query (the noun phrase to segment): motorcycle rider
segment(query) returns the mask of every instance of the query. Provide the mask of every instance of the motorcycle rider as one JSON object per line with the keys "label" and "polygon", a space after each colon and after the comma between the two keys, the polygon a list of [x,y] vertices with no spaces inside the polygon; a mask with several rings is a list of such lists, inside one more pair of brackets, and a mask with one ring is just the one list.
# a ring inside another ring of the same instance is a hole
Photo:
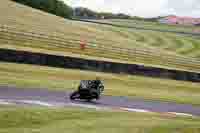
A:
{"label": "motorcycle rider", "polygon": [[93,82],[93,87],[92,91],[96,93],[97,95],[97,99],[99,99],[101,95],[101,91],[102,93],[104,91],[104,87],[102,82],[99,77],[96,77],[95,81],[94,79]]}
{"label": "motorcycle rider", "polygon": [[92,93],[93,93],[97,95],[97,99],[99,99],[101,95],[101,94],[104,90],[104,87],[102,82],[99,77],[95,77],[97,78],[94,80],[81,80],[80,85],[78,88],[79,90],[79,92],[86,90],[89,90],[91,94]]}

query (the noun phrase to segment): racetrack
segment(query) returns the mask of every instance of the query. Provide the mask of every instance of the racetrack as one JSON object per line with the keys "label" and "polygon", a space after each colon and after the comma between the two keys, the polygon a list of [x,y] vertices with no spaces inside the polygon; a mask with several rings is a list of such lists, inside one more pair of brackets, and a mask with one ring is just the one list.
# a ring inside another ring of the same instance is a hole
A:
{"label": "racetrack", "polygon": [[130,99],[125,97],[123,97],[103,96],[100,101],[90,103],[81,101],[77,101],[73,102],[70,101],[68,95],[69,97],[70,92],[50,91],[38,89],[26,89],[10,87],[0,87],[0,104],[8,104],[12,103],[19,104],[34,104],[44,106],[76,106],[86,107],[100,109],[108,108],[113,109],[123,110],[137,112],[155,112],[163,114],[182,115],[193,116],[191,115],[200,116],[200,107],[186,104],[179,104],[163,102],[150,101],[146,101],[139,99],[133,99],[135,98]]}

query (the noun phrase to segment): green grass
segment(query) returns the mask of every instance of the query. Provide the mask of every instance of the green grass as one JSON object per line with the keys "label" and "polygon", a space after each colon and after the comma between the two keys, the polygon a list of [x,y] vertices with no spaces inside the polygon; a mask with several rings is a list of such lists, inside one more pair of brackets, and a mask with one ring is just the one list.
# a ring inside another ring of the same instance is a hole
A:
{"label": "green grass", "polygon": [[151,114],[120,112],[107,112],[75,108],[68,108],[50,109],[30,107],[29,108],[23,107],[24,108],[14,107],[0,107],[0,133],[33,133],[53,133],[57,132],[62,133],[103,133],[101,132],[108,133],[154,133],[200,133],[200,118],[186,118],[163,116],[155,114]]}
{"label": "green grass", "polygon": [[131,76],[120,74],[121,75],[115,74],[110,74],[95,72],[84,71],[67,69],[63,69],[46,67],[29,65],[18,64],[6,63],[0,62],[0,86],[13,86],[27,88],[44,88],[52,90],[63,91],[75,89],[81,79],[93,79],[97,76],[100,76],[103,81],[105,85],[105,95],[123,96],[134,97],[149,100],[167,101],[172,102],[192,104],[196,105],[200,105],[200,87],[199,89],[200,84],[198,83],[187,82],[170,80],[164,79],[150,78],[138,76]]}
{"label": "green grass", "polygon": [[[120,28],[110,26],[74,21],[65,19],[55,16],[18,4],[12,2],[8,0],[4,0],[0,6],[0,24],[7,25],[15,28],[16,31],[21,31],[25,33],[31,31],[38,34],[41,33],[47,35],[54,35],[57,37],[57,41],[51,37],[44,39],[36,37],[25,37],[19,34],[8,37],[5,32],[0,32],[0,48],[5,48],[35,52],[78,57],[90,59],[105,60],[128,63],[132,63],[143,64],[147,66],[151,66],[172,69],[184,70],[196,72],[200,72],[200,67],[199,62],[195,63],[187,60],[182,61],[182,57],[179,57],[179,54],[183,55],[186,57],[194,57],[196,61],[200,55],[199,51],[200,49],[197,45],[200,44],[199,39],[191,37],[178,35],[169,33],[164,33],[152,31],[136,30]],[[120,53],[116,50],[110,51],[108,48],[114,47],[112,46],[123,48],[131,48],[134,53],[134,49],[139,50],[146,50],[153,49],[152,53],[148,51],[147,52],[131,55],[126,52]],[[87,49],[86,51],[81,51],[77,43],[84,39],[89,44],[95,45],[97,47]],[[102,49],[98,49],[103,46],[105,47]],[[152,55],[144,55],[149,53]],[[14,31],[10,29],[10,32]],[[145,23],[140,25],[145,25]],[[10,41],[4,39],[6,38]]]}
{"label": "green grass", "polygon": [[174,25],[162,24],[158,22],[151,22],[138,20],[130,19],[106,19],[104,20],[94,20],[92,21],[102,22],[106,23],[119,25],[124,26],[136,27],[141,28],[145,28],[155,30],[167,30],[180,32],[193,33],[200,33],[200,28],[196,26],[190,26],[178,25]]}

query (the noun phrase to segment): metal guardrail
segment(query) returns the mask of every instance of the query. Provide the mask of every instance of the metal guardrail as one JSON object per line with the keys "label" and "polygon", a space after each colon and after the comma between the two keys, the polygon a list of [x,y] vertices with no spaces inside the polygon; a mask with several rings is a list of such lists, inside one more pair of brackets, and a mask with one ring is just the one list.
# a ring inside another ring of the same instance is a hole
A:
{"label": "metal guardrail", "polygon": [[[152,49],[132,48],[121,48],[121,47],[105,45],[100,43],[94,42],[90,41],[92,42],[87,42],[86,49],[97,51],[99,51],[99,55],[106,57],[110,57],[110,55],[116,55],[115,59],[126,60],[134,61],[142,63],[146,63],[144,61],[148,62],[149,63],[154,62],[151,64],[155,65],[159,65],[168,66],[173,68],[175,67],[181,69],[194,70],[192,71],[200,72],[200,61],[199,61],[194,58],[189,58],[169,53],[162,53],[161,51]],[[54,34],[53,35],[49,34],[41,33],[38,32],[36,33],[32,31],[22,30],[11,26],[5,25],[0,25],[0,38],[9,41],[18,41],[19,43],[23,41],[35,41],[43,43],[51,44],[53,46],[63,48],[69,48],[77,50],[80,50],[80,44],[81,42],[80,37],[77,36],[78,39],[71,37],[65,36],[67,37],[62,37],[58,35]],[[3,36],[1,36],[2,33]],[[165,65],[162,64],[164,63]]]}

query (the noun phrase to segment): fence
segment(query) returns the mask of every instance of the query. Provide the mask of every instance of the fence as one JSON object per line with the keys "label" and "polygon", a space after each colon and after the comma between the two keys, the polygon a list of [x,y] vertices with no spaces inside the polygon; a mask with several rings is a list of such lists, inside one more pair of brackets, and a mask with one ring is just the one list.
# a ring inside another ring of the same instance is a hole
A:
{"label": "fence", "polygon": [[[54,34],[49,34],[38,32],[30,31],[12,26],[4,25],[0,25],[0,41],[4,43],[11,44],[16,44],[20,46],[26,46],[38,48],[49,49],[54,50],[59,49],[60,51],[71,52],[79,54],[83,54],[91,56],[109,58],[121,61],[126,61],[132,63],[140,63],[154,66],[159,67],[164,67],[181,70],[190,71],[200,73],[200,62],[194,58],[189,58],[185,57],[159,50],[155,49],[148,48],[142,49],[144,48],[123,48],[116,46],[112,45],[108,45],[93,41],[88,41],[86,47],[84,51],[80,49],[81,38],[78,34],[71,36],[61,36]],[[34,45],[26,43],[34,43]]]}

